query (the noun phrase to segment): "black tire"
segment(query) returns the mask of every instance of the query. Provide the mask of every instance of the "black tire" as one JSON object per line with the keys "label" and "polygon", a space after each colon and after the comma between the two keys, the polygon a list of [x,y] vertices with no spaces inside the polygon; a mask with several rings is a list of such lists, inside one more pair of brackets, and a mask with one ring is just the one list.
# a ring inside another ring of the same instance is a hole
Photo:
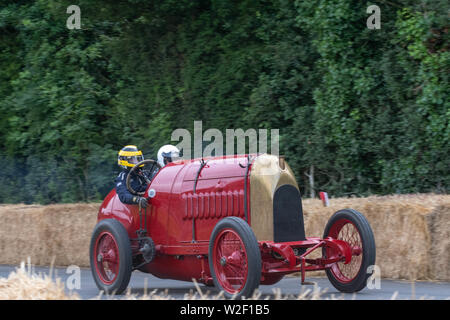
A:
{"label": "black tire", "polygon": [[[99,222],[94,229],[90,245],[90,263],[92,274],[98,288],[108,294],[121,294],[127,287],[129,283],[132,271],[132,251],[130,242],[127,231],[119,221],[112,219],[106,219]],[[100,252],[95,256],[98,249],[96,247],[103,236],[106,236],[112,238],[117,249],[118,253],[118,265],[116,275],[112,281],[107,281],[102,277],[106,277],[102,273],[104,269],[103,264],[99,264],[100,260],[104,258],[99,257]]]}
{"label": "black tire", "polygon": [[[347,293],[357,292],[361,290],[366,286],[368,277],[371,275],[367,273],[368,267],[375,264],[376,254],[376,250],[374,236],[371,228],[367,220],[364,215],[357,211],[352,209],[344,209],[334,213],[326,225],[323,238],[329,237],[331,229],[336,226],[345,221],[350,221],[357,230],[362,244],[362,257],[357,261],[360,261],[360,265],[359,269],[354,277],[345,281],[337,275],[341,272],[340,271],[336,272],[339,264],[335,264],[334,268],[326,269],[327,276],[332,285],[339,291]],[[326,257],[326,251],[324,248],[323,253]],[[355,256],[351,257],[353,261]]]}
{"label": "black tire", "polygon": [[[262,263],[260,250],[255,235],[247,222],[240,218],[236,217],[228,217],[219,221],[214,228],[210,238],[209,247],[209,255],[208,257],[210,269],[214,284],[216,288],[223,291],[226,298],[231,298],[240,299],[244,297],[251,297],[254,291],[260,285]],[[213,259],[216,240],[220,241],[220,239],[215,239],[224,232],[228,232],[225,230],[231,230],[238,235],[245,248],[247,271],[244,286],[237,292],[231,292],[224,288],[217,277],[215,266]]]}

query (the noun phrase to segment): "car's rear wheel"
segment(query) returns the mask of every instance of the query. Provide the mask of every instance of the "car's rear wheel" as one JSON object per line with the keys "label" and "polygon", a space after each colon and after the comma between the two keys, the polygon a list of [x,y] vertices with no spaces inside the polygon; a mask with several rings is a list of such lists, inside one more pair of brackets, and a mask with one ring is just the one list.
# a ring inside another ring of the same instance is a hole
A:
{"label": "car's rear wheel", "polygon": [[90,246],[90,264],[93,277],[99,289],[109,294],[120,294],[125,290],[129,283],[132,271],[132,252],[129,238],[127,232],[121,223],[116,220],[110,219],[106,219],[99,222],[96,226],[93,233]]}
{"label": "car's rear wheel", "polygon": [[227,217],[218,222],[211,235],[209,247],[209,264],[214,284],[216,287],[224,292],[225,297],[239,299],[243,297],[250,297],[259,285],[261,278],[261,256],[257,240],[250,226],[242,219],[235,217]]}
{"label": "car's rear wheel", "polygon": [[[369,266],[374,265],[376,256],[375,242],[372,230],[366,218],[358,211],[351,209],[345,209],[337,212],[331,217],[326,226],[324,233],[323,238],[329,237],[347,242],[352,247],[352,256],[351,261],[347,264],[340,262],[334,263],[330,268],[326,270],[327,277],[335,288],[342,292],[356,292],[362,290],[366,285],[367,280],[370,275],[367,271]],[[328,247],[323,250],[324,257],[331,257],[337,255],[333,248]]]}

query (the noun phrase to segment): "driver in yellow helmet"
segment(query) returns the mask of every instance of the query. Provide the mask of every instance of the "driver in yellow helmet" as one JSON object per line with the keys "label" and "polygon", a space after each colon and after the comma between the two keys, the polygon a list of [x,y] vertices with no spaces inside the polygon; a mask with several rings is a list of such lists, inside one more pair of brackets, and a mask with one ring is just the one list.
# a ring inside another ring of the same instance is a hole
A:
{"label": "driver in yellow helmet", "polygon": [[[135,145],[127,145],[120,150],[118,156],[118,164],[123,170],[118,176],[115,181],[116,185],[116,192],[121,202],[127,204],[140,204],[142,208],[146,208],[148,203],[147,198],[131,194],[126,185],[127,178],[131,168],[144,159],[142,151],[138,149]],[[131,178],[130,182],[132,189],[138,192],[142,192],[146,190],[147,184],[145,180],[141,176],[134,174]]]}

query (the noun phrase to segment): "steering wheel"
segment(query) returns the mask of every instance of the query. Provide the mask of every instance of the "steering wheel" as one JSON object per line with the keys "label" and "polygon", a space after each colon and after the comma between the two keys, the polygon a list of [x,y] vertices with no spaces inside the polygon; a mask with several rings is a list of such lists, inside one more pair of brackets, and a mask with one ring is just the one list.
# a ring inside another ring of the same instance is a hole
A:
{"label": "steering wheel", "polygon": [[161,168],[160,164],[156,161],[151,159],[147,159],[140,162],[135,165],[135,166],[131,168],[126,180],[126,186],[130,193],[141,196],[145,194],[145,191],[141,192],[138,192],[131,187],[131,174],[135,174],[139,177],[143,178],[148,186],[151,181],[156,169],[160,170]]}

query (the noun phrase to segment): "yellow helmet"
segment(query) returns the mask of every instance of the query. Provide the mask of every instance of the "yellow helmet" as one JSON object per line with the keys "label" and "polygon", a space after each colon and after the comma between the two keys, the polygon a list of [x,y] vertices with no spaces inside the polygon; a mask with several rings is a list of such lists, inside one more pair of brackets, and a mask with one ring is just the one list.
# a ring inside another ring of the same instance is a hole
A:
{"label": "yellow helmet", "polygon": [[118,154],[118,165],[125,169],[133,167],[136,164],[144,159],[142,152],[134,145],[127,145],[120,150]]}

